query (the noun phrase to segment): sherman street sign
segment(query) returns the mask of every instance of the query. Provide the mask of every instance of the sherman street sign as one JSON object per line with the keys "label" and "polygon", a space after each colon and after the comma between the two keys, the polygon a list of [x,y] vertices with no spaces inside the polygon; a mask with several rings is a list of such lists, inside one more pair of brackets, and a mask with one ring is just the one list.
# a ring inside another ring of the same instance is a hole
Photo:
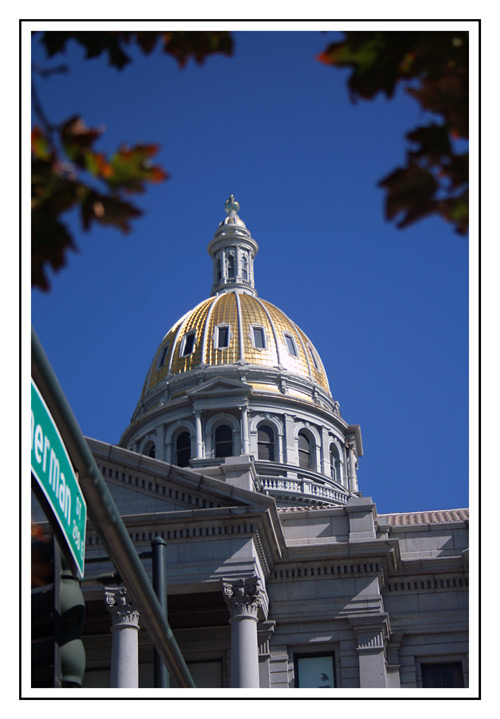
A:
{"label": "sherman street sign", "polygon": [[55,531],[59,528],[58,535],[62,537],[69,553],[65,552],[79,578],[83,578],[84,565],[86,515],[86,505],[67,451],[55,422],[38,388],[32,378],[31,383],[31,470],[42,493],[51,514],[50,521]]}

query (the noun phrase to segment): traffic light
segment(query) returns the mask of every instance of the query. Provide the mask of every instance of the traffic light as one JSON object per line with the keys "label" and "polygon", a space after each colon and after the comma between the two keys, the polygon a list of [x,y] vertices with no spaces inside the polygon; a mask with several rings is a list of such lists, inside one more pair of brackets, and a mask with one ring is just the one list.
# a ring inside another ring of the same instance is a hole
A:
{"label": "traffic light", "polygon": [[57,641],[60,657],[60,675],[61,687],[81,686],[85,669],[86,656],[83,642],[80,638],[85,616],[85,607],[83,594],[79,582],[74,578],[70,569],[64,566],[63,558],[60,579],[59,615],[57,625]]}
{"label": "traffic light", "polygon": [[56,643],[56,593],[54,545],[54,540],[48,539],[32,539],[32,578],[31,601],[31,656],[32,688],[55,687],[56,668],[58,664],[58,649]]}
{"label": "traffic light", "polygon": [[85,652],[81,636],[85,613],[84,599],[79,583],[74,577],[60,552],[57,542],[53,539],[48,541],[32,540],[32,586],[31,595],[32,617],[31,655],[32,671],[32,688],[53,687],[72,687],[81,686],[85,669]]}

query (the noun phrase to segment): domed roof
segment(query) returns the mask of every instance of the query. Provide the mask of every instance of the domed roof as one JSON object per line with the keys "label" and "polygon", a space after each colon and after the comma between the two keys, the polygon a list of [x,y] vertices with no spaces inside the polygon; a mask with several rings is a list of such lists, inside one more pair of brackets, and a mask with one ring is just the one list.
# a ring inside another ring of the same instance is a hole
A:
{"label": "domed roof", "polygon": [[143,396],[152,390],[167,376],[176,375],[206,366],[219,366],[239,364],[247,364],[287,371],[300,376],[318,385],[329,394],[329,385],[323,365],[315,348],[304,332],[278,308],[266,301],[237,289],[232,289],[206,299],[176,322],[163,339],[154,357],[143,392]]}
{"label": "domed roof", "polygon": [[[278,392],[284,377],[293,375],[299,383],[304,379],[307,386],[319,388],[331,399],[327,377],[322,363],[312,343],[301,329],[278,308],[257,296],[254,280],[254,260],[259,248],[245,224],[238,216],[239,204],[232,194],[225,204],[226,218],[221,222],[208,246],[208,251],[213,261],[213,280],[211,296],[179,319],[164,337],[155,355],[147,376],[139,404],[165,380],[170,380],[195,370],[219,367],[248,367],[267,370],[263,387],[269,390],[273,384]],[[249,382],[258,390],[257,380],[253,371],[253,379]]]}

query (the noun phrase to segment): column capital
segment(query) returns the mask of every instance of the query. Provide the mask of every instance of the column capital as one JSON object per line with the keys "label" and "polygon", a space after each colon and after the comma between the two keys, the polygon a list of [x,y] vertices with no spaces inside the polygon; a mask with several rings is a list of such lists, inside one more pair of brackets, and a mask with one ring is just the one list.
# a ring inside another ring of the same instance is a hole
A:
{"label": "column capital", "polygon": [[370,615],[348,618],[352,628],[356,634],[357,642],[357,649],[358,653],[365,652],[378,652],[385,649],[390,633],[389,616],[386,614],[372,616]]}
{"label": "column capital", "polygon": [[106,606],[112,617],[112,629],[125,626],[139,629],[139,613],[133,604],[124,585],[110,586],[104,587],[105,600]]}
{"label": "column capital", "polygon": [[248,617],[257,619],[259,608],[264,604],[264,593],[260,578],[254,577],[241,578],[228,580],[222,580],[222,589],[225,602],[230,612],[231,618],[240,617]]}

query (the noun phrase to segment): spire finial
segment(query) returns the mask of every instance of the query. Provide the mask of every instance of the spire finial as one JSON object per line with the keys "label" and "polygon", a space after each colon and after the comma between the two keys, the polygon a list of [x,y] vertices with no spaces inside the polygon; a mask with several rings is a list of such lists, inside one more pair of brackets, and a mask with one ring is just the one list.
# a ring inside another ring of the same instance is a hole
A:
{"label": "spire finial", "polygon": [[233,194],[231,194],[224,206],[225,212],[228,214],[232,212],[234,213],[238,213],[240,208],[240,207],[239,203],[235,199]]}

